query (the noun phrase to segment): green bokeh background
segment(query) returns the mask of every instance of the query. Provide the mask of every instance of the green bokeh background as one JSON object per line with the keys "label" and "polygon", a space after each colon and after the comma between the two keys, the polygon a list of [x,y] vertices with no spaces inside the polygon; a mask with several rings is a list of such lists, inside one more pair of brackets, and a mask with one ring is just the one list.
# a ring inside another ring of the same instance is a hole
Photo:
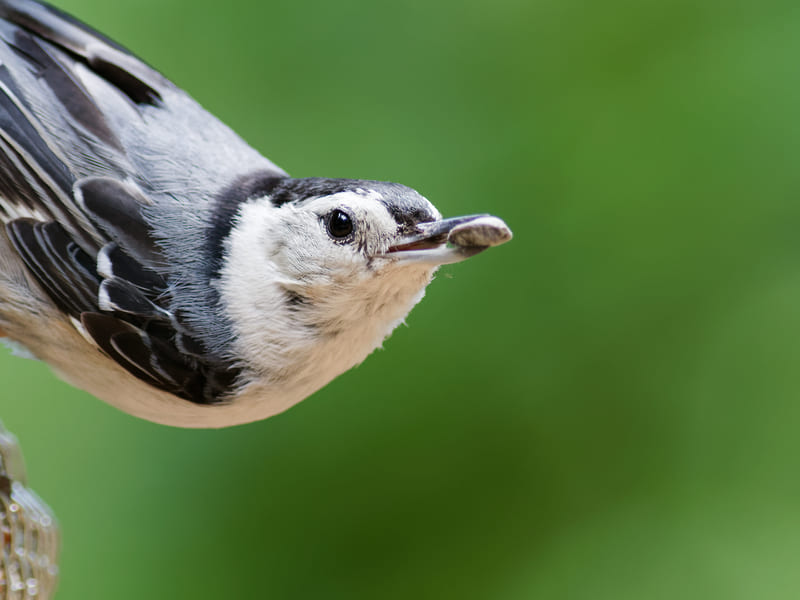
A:
{"label": "green bokeh background", "polygon": [[800,589],[800,7],[796,1],[683,0],[582,2],[571,0],[324,1],[63,0],[58,4],[135,50],[292,174],[391,179],[416,187],[448,215],[489,211],[505,218],[517,236],[511,244],[442,271],[407,321],[375,355],[287,413],[263,422],[221,431],[188,431],[162,427],[129,417],[57,381],[43,364],[2,356],[0,416],[23,443],[33,487],[55,508],[64,532],[60,600],[168,598],[705,599],[798,598]]}

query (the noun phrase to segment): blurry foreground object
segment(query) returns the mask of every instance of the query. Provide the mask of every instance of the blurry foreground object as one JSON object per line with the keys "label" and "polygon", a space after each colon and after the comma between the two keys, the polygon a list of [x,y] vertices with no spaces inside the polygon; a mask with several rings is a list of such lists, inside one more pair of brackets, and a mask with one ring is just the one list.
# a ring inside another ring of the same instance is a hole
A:
{"label": "blurry foreground object", "polygon": [[36,494],[26,487],[25,471],[20,450],[16,440],[0,423],[0,539],[2,543],[2,552],[0,556],[0,600],[48,599],[53,597],[57,580],[58,568],[56,562],[59,544],[59,534],[56,522],[51,510]]}

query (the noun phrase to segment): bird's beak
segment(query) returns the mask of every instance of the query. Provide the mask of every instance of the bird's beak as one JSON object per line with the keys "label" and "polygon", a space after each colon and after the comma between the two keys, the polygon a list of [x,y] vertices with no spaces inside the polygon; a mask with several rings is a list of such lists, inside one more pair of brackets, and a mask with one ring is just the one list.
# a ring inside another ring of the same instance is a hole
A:
{"label": "bird's beak", "polygon": [[459,262],[477,254],[490,247],[505,243],[512,238],[512,232],[502,220],[490,215],[473,215],[417,224],[415,233],[399,238],[383,256],[403,261],[434,265],[441,265]]}

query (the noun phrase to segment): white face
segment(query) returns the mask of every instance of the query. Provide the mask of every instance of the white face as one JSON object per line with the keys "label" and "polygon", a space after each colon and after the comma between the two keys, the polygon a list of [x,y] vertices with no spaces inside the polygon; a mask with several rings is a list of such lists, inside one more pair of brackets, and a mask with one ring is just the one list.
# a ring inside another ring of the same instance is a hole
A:
{"label": "white face", "polygon": [[[319,367],[328,357],[313,360],[309,357],[331,343],[328,354],[338,355],[336,364],[328,367],[330,378],[363,360],[400,323],[422,294],[437,266],[400,260],[387,251],[406,234],[374,192],[343,192],[275,207],[268,199],[257,200],[244,206],[227,242],[225,266],[221,273],[220,292],[237,334],[240,354],[264,376],[299,377],[294,371],[312,362]],[[439,216],[431,204],[431,214]]]}
{"label": "white face", "polygon": [[383,256],[392,244],[400,235],[400,227],[379,199],[375,191],[363,194],[352,192],[342,192],[335,194],[304,201],[294,205],[286,205],[273,210],[280,223],[274,230],[283,231],[282,240],[279,247],[273,246],[274,257],[285,274],[306,283],[331,281],[359,276],[375,269],[386,268],[394,262]]}

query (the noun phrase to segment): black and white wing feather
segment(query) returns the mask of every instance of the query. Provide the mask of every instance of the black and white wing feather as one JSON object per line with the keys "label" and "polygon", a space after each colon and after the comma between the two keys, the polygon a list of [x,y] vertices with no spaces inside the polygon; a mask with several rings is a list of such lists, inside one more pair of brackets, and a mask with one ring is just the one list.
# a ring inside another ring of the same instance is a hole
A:
{"label": "black and white wing feather", "polygon": [[218,236],[220,214],[230,215],[240,196],[262,188],[287,174],[260,155],[156,71],[107,38],[50,6],[29,0],[0,0],[0,216],[8,237],[26,267],[56,305],[108,357],[145,382],[195,403],[222,402],[235,383],[239,368],[227,348],[232,335],[212,287],[219,257],[209,253],[208,237]]}

